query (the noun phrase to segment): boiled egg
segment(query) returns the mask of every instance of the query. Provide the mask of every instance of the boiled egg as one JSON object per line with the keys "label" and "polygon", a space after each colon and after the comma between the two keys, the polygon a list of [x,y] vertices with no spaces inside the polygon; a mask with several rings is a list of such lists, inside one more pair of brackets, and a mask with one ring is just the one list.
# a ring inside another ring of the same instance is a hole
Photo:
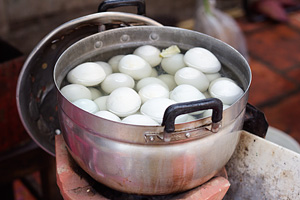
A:
{"label": "boiled egg", "polygon": [[152,68],[149,63],[148,63],[142,58],[136,55],[131,54],[124,56],[120,61],[118,67],[119,71],[122,73],[128,74],[130,76],[134,79],[137,80],[139,80],[146,77],[149,77],[152,72]]}
{"label": "boiled egg", "polygon": [[102,110],[103,111],[99,111],[94,114],[96,115],[103,118],[114,121],[120,122],[121,120],[118,116],[108,111]]}
{"label": "boiled egg", "polygon": [[218,72],[221,68],[221,64],[217,58],[213,53],[208,50],[204,48],[199,47],[195,47],[190,49],[185,53],[184,58],[184,62],[185,62],[187,66],[195,68],[199,70],[204,73],[214,73]]}
{"label": "boiled egg", "polygon": [[187,66],[186,65],[184,62],[183,57],[184,57],[183,54],[176,54],[169,57],[163,58],[161,64],[162,69],[166,72],[171,75],[175,75],[176,72],[180,69]]}
{"label": "boiled egg", "polygon": [[104,69],[99,65],[93,62],[86,62],[77,66],[71,70],[70,71],[67,75],[67,79],[70,83],[79,84],[86,86],[94,86],[100,83],[105,79],[106,75]]}
{"label": "boiled egg", "polygon": [[89,91],[90,89],[91,95],[91,100],[94,100],[101,96],[102,96],[102,95],[101,91],[93,87],[88,87]]}
{"label": "boiled egg", "polygon": [[194,68],[190,67],[184,67],[176,72],[175,77],[175,82],[179,85],[183,84],[187,84],[191,85],[195,87],[202,92],[206,91],[207,90],[209,86],[209,82],[205,75],[200,71]]}
{"label": "boiled egg", "polygon": [[99,97],[93,101],[98,105],[98,106],[101,111],[103,110],[107,110],[106,103],[108,96],[103,96]]}
{"label": "boiled egg", "polygon": [[212,82],[211,83],[209,87],[209,92],[212,97],[220,99],[224,104],[230,105],[237,101],[243,94],[245,92],[231,79],[227,78],[223,77],[225,78],[219,78],[215,80]]}
{"label": "boiled egg", "polygon": [[[176,103],[176,102],[170,99],[166,98],[156,98],[146,101],[141,107],[140,112],[145,115],[148,116],[160,124],[162,123],[163,117],[166,109],[171,105]],[[177,117],[176,118],[175,123],[182,123],[186,121],[188,116],[186,115],[188,114],[184,114]]]}
{"label": "boiled egg", "polygon": [[63,96],[67,99],[72,102],[77,100],[80,99],[92,99],[92,95],[90,90],[86,87],[82,85],[78,84],[70,84],[65,86],[60,90]]}
{"label": "boiled egg", "polygon": [[138,125],[149,126],[155,126],[159,125],[158,123],[151,118],[145,115],[139,114],[134,114],[129,116],[128,116],[123,119],[122,122],[122,123]]}
{"label": "boiled egg", "polygon": [[147,85],[155,83],[160,84],[164,87],[168,89],[169,91],[169,88],[167,84],[163,81],[155,77],[147,77],[145,78],[144,78],[138,81],[136,85],[136,90],[139,91],[139,90]]}
{"label": "boiled egg", "polygon": [[141,97],[142,103],[144,103],[150,99],[157,98],[169,98],[169,90],[167,89],[163,85],[156,83],[151,83],[153,84],[149,84],[141,88],[138,93],[139,93],[140,97]]}
{"label": "boiled egg", "polygon": [[130,115],[133,114],[139,110],[141,103],[141,99],[137,92],[131,88],[125,87],[121,87],[116,89],[108,96],[106,104],[107,108],[107,110],[115,114],[120,117],[125,117]]}
{"label": "boiled egg", "polygon": [[74,100],[73,104],[82,109],[90,113],[95,113],[100,110],[99,109],[96,103],[93,101],[89,99],[79,99],[75,101]]}
{"label": "boiled egg", "polygon": [[108,60],[108,64],[112,67],[112,70],[114,73],[118,73],[119,71],[118,67],[119,65],[120,60],[126,55],[117,55],[112,57]]}
{"label": "boiled egg", "polygon": [[133,54],[137,55],[142,58],[147,62],[153,67],[159,65],[162,59],[160,56],[160,50],[157,48],[151,45],[145,45],[138,47],[133,53]]}
{"label": "boiled egg", "polygon": [[135,85],[134,79],[130,76],[126,74],[122,73],[114,73],[109,75],[108,75],[101,84],[101,86],[102,90],[109,94],[114,90],[120,87],[126,87],[133,88]]}
{"label": "boiled egg", "polygon": [[111,66],[106,62],[100,61],[96,61],[95,63],[99,64],[103,69],[105,72],[106,76],[110,74],[112,74],[113,71]]}
{"label": "boiled egg", "polygon": [[169,90],[173,90],[177,85],[175,81],[174,76],[169,74],[162,74],[157,77],[157,78],[161,80],[168,86]]}

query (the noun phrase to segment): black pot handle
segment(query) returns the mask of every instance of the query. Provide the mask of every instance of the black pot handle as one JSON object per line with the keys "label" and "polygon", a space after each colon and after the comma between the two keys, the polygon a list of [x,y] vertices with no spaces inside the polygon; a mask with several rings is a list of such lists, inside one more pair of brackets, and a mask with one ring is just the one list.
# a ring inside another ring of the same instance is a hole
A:
{"label": "black pot handle", "polygon": [[98,10],[98,12],[104,12],[108,10],[108,9],[120,7],[125,6],[136,6],[137,8],[137,14],[141,15],[145,15],[145,4],[144,0],[105,0],[99,5]]}
{"label": "black pot handle", "polygon": [[222,102],[218,99],[214,98],[210,98],[202,100],[187,102],[174,104],[169,106],[166,110],[164,114],[162,125],[163,126],[165,126],[164,131],[164,141],[168,141],[170,138],[170,133],[174,132],[175,130],[175,118],[180,115],[208,109],[213,109],[212,118],[212,132],[217,132],[220,126],[220,123],[222,119],[223,110],[223,106]]}
{"label": "black pot handle", "polygon": [[251,133],[260,137],[265,138],[269,125],[263,112],[262,112],[258,109],[252,105],[248,103],[246,107],[246,112],[244,121],[243,130],[245,130]]}

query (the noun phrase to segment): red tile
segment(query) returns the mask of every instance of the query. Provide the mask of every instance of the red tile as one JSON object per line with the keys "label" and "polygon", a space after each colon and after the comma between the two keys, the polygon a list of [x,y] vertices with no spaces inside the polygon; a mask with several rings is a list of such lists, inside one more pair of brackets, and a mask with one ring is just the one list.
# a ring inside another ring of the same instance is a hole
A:
{"label": "red tile", "polygon": [[267,107],[262,109],[269,123],[269,125],[279,129],[287,133],[295,139],[300,143],[300,125],[299,121],[300,115],[300,93],[297,94],[290,97],[288,97],[284,100],[278,104],[275,105],[271,107]]}
{"label": "red tile", "polygon": [[280,25],[273,26],[267,29],[264,29],[260,31],[252,33],[247,36],[247,40],[248,48],[250,53],[253,57],[258,58],[271,65],[271,66],[280,70],[284,70],[289,68],[295,65],[300,62],[300,37],[299,33],[291,28],[284,24],[278,24]]}
{"label": "red tile", "polygon": [[249,102],[254,105],[257,105],[286,93],[287,93],[292,90],[295,89],[295,85],[289,81],[285,79],[278,74],[269,69],[268,67],[261,63],[253,59],[249,62],[252,73],[252,82],[250,88],[249,98]]}
{"label": "red tile", "polygon": [[289,77],[295,81],[300,84],[300,65],[298,68],[294,68],[290,70],[286,73],[288,77]]}
{"label": "red tile", "polygon": [[246,32],[250,32],[263,28],[268,25],[268,22],[251,22],[244,18],[239,18],[241,19],[237,19],[237,22],[243,32],[248,33]]}

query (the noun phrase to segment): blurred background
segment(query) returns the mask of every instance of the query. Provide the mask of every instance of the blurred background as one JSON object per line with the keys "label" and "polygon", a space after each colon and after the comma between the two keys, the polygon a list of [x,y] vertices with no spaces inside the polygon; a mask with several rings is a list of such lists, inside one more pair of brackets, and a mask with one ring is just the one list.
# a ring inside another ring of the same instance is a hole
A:
{"label": "blurred background", "polygon": [[[253,75],[249,98],[249,102],[264,112],[270,126],[268,138],[273,141],[292,150],[299,152],[300,132],[300,125],[299,120],[300,114],[300,0],[218,0],[214,1],[198,0],[146,0],[146,16],[168,26],[175,26],[195,30],[209,34],[222,40],[233,46],[243,54],[249,62]],[[42,0],[0,0],[0,74],[1,86],[0,123],[2,128],[0,143],[0,171],[2,179],[0,183],[0,191],[15,193],[15,198],[8,194],[6,199],[46,199],[40,196],[46,193],[50,199],[51,194],[57,195],[57,189],[55,185],[55,159],[36,146],[24,129],[19,118],[15,102],[15,89],[18,75],[26,58],[42,38],[58,26],[72,19],[97,12],[97,8],[101,1],[97,0]],[[136,9],[129,7],[115,10],[135,13]]]}

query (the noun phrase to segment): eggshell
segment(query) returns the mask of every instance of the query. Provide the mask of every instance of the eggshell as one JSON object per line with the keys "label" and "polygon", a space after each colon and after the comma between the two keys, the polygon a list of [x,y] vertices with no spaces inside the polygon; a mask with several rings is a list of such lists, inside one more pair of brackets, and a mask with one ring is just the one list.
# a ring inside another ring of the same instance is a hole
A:
{"label": "eggshell", "polygon": [[70,84],[65,86],[64,86],[60,91],[65,98],[72,102],[77,100],[80,99],[92,99],[92,95],[90,90],[86,87],[82,85],[76,84]]}
{"label": "eggshell", "polygon": [[96,103],[93,101],[89,99],[79,99],[75,101],[74,100],[73,104],[82,109],[90,113],[95,113],[100,110],[99,109]]}
{"label": "eggshell", "polygon": [[140,107],[141,103],[141,101],[140,97],[137,93],[137,92],[130,88],[126,87],[122,87],[116,89],[108,96],[106,104],[108,111],[109,111],[115,114],[120,117],[125,117],[130,115],[138,111]]}
{"label": "eggshell", "polygon": [[162,69],[164,69],[164,71],[171,75],[175,75],[176,72],[180,69],[187,66],[186,65],[184,62],[183,57],[184,57],[183,54],[176,54],[169,57],[163,58],[161,64]]}
{"label": "eggshell", "polygon": [[175,82],[179,85],[183,84],[187,84],[191,85],[195,87],[202,92],[206,91],[207,90],[209,86],[209,82],[205,75],[200,71],[194,68],[190,67],[184,67],[176,72],[175,77]]}
{"label": "eggshell", "polygon": [[94,100],[94,101],[98,106],[101,111],[103,110],[107,110],[106,103],[108,96],[102,96]]}
{"label": "eggshell", "polygon": [[232,80],[228,78],[218,78],[211,83],[209,87],[209,92],[212,97],[220,99],[224,104],[230,105],[237,101],[244,93],[244,91]]}
{"label": "eggshell", "polygon": [[135,85],[135,83],[132,77],[126,74],[120,73],[114,73],[109,75],[108,75],[101,84],[101,86],[102,90],[109,94],[114,90],[121,87],[126,87],[133,88]]}
{"label": "eggshell", "polygon": [[144,103],[150,99],[157,98],[161,98],[166,97],[164,98],[169,98],[169,90],[165,87],[160,84],[156,83],[151,83],[153,84],[149,84],[141,88],[138,93],[139,93],[140,97],[141,97],[142,103]]}
{"label": "eggshell", "polygon": [[168,86],[169,90],[173,90],[177,85],[176,83],[173,75],[166,74],[162,74],[157,77],[157,78],[161,80]]}
{"label": "eggshell", "polygon": [[163,81],[155,77],[147,77],[145,78],[144,78],[138,81],[136,85],[136,90],[139,91],[139,90],[147,85],[155,83],[160,84],[164,87],[168,89],[169,91],[169,88],[167,84]]}
{"label": "eggshell", "polygon": [[71,70],[69,72],[67,75],[67,80],[71,83],[80,84],[86,86],[94,86],[100,83],[104,80],[106,76],[105,72],[101,66],[100,65],[93,62],[86,62],[77,66]]}
{"label": "eggshell", "polygon": [[151,45],[145,45],[138,47],[134,52],[133,54],[137,55],[144,59],[147,62],[153,67],[159,65],[162,59],[160,56],[160,50],[157,48]]}
{"label": "eggshell", "polygon": [[96,115],[103,118],[114,121],[121,122],[121,119],[116,115],[108,111],[102,110],[103,111],[99,111],[94,114]]}
{"label": "eggshell", "polygon": [[108,64],[112,67],[113,73],[117,73],[120,72],[118,68],[120,60],[126,55],[117,55],[112,57],[108,60]]}
{"label": "eggshell", "polygon": [[[162,123],[163,117],[164,114],[166,109],[171,105],[176,103],[176,102],[167,98],[155,98],[147,101],[142,105],[140,110],[142,114],[149,116],[151,118],[160,124]],[[176,118],[175,123],[180,123],[185,122],[187,118],[187,114],[183,114],[185,115],[181,115]]]}
{"label": "eggshell", "polygon": [[185,62],[187,66],[195,68],[199,70],[204,73],[214,73],[218,72],[221,68],[221,64],[215,55],[208,50],[204,48],[198,47],[194,47],[196,48],[192,48],[187,51],[184,56],[184,62]]}
{"label": "eggshell", "polygon": [[141,78],[149,77],[152,72],[152,68],[149,63],[148,63],[142,58],[136,55],[130,54],[125,56],[120,60],[119,65],[118,67],[120,72],[123,73],[127,74],[133,78],[133,79],[138,80],[143,79]]}
{"label": "eggshell", "polygon": [[151,118],[145,115],[139,114],[133,114],[135,115],[131,115],[126,117],[122,120],[122,123],[138,125],[147,126],[155,126],[159,125],[158,123]]}

